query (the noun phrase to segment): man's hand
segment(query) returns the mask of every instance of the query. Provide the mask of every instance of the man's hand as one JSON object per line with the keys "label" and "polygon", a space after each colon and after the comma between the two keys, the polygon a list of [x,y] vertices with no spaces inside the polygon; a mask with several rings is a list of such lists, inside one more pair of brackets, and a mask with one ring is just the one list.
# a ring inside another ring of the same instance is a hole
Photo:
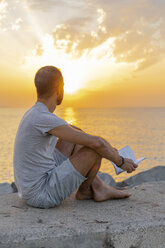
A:
{"label": "man's hand", "polygon": [[[131,173],[136,170],[136,169],[138,166],[138,165],[134,163],[132,159],[124,158],[125,163],[119,168],[124,169],[122,170],[127,171],[127,173]],[[114,150],[118,152],[118,151],[114,146],[113,148]]]}
{"label": "man's hand", "polygon": [[127,173],[131,173],[131,172],[135,171],[138,166],[135,162],[134,164],[134,161],[132,159],[124,158],[124,163],[120,168],[125,171],[127,171]]}

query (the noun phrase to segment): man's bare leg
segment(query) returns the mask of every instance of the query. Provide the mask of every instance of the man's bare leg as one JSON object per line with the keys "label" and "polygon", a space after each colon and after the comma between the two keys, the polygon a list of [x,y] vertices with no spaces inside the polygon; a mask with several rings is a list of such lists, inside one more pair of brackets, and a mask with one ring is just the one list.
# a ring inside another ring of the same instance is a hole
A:
{"label": "man's bare leg", "polygon": [[103,201],[111,199],[117,199],[126,198],[132,195],[130,194],[125,192],[117,189],[105,183],[101,180],[99,176],[97,176],[97,171],[98,173],[101,163],[101,158],[102,160],[101,156],[95,163],[94,165],[87,175],[88,179],[83,182],[79,187],[75,196],[77,200],[92,199],[93,199],[96,201]]}
{"label": "man's bare leg", "polygon": [[68,157],[72,155],[74,150],[75,144],[72,143],[61,139],[58,139],[57,143],[56,144],[56,149],[57,149],[63,154]]}
{"label": "man's bare leg", "polygon": [[[100,156],[95,156],[97,157],[96,161],[94,161],[93,165],[85,176],[88,177],[80,186],[77,191],[76,195],[76,199],[89,199],[93,198],[96,201],[102,201],[110,199],[118,198],[122,198],[129,197],[131,194],[128,193],[123,191],[123,192],[113,187],[108,185],[101,180],[97,175],[97,173],[99,170],[101,164],[101,160]],[[80,150],[83,146],[76,144],[77,145],[71,144],[73,143],[68,144],[68,142],[62,146],[63,145],[61,144],[66,142],[62,140],[59,140],[60,146],[57,146],[58,144],[55,146],[63,153],[62,147],[63,148],[67,146],[68,151],[68,153],[75,154]],[[66,154],[66,148],[65,150],[65,155],[69,157],[69,154]],[[82,161],[86,156],[83,156],[81,160]],[[69,144],[70,145],[70,147],[68,147]],[[74,153],[73,151],[74,148]]]}
{"label": "man's bare leg", "polygon": [[[88,178],[80,185],[76,194],[76,199],[88,199],[92,198],[96,201],[104,201],[110,199],[117,199],[126,198],[130,196],[131,194],[127,192],[119,190],[111,186],[104,183],[99,177],[97,179],[96,175],[100,168],[101,163],[101,159],[102,159],[98,153],[91,149],[87,147],[82,147],[78,152],[74,154],[69,158],[74,167],[84,176]],[[91,197],[91,191],[93,191],[93,195]]]}
{"label": "man's bare leg", "polygon": [[[102,158],[100,157],[93,168],[89,171],[88,175],[87,176],[91,179],[83,182],[78,189],[76,195],[76,199],[90,199],[94,198],[94,200],[98,201],[100,197],[99,196],[100,193],[103,198],[104,195],[104,198],[109,197],[110,197],[110,195],[105,195],[106,190],[108,189],[108,190],[107,194],[109,194],[109,192],[113,193],[114,189],[118,189],[117,188],[109,186],[108,184],[104,183],[104,182],[97,174],[97,173],[101,165],[101,162]],[[72,154],[74,154],[80,150],[84,146],[77,144],[75,144],[75,146],[72,152]],[[84,190],[84,185],[86,185],[87,187],[87,183],[88,181],[89,186],[85,189]],[[119,187],[118,190],[121,190]],[[124,189],[123,187],[122,191]],[[103,190],[104,194],[102,192]],[[119,191],[115,192],[116,193]],[[97,168],[98,166],[99,168]]]}
{"label": "man's bare leg", "polygon": [[98,159],[86,176],[87,177],[89,178],[83,182],[79,187],[77,191],[75,196],[77,200],[89,199],[93,199],[94,197],[94,192],[92,186],[93,179],[96,178],[96,181],[98,176],[96,175],[100,167],[101,163],[101,159],[102,158]]}

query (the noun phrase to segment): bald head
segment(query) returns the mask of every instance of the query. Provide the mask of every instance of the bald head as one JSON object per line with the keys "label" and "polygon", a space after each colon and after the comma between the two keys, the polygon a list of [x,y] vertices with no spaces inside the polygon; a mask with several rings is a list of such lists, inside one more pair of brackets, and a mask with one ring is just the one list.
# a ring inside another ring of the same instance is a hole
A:
{"label": "bald head", "polygon": [[59,88],[63,83],[63,79],[61,71],[57,68],[53,66],[44,66],[37,71],[35,76],[34,81],[36,88],[37,92],[37,96],[40,98],[48,98],[54,94]]}

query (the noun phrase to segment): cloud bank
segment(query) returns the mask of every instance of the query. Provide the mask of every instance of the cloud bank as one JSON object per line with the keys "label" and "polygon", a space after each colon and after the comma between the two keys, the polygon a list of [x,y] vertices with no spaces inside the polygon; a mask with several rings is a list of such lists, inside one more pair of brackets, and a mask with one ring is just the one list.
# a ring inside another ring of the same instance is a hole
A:
{"label": "cloud bank", "polygon": [[[37,31],[42,31],[42,35],[48,33],[53,39],[54,48],[61,51],[75,59],[85,56],[92,56],[94,50],[99,50],[98,60],[105,59],[114,57],[117,63],[121,62],[135,64],[135,71],[143,70],[159,62],[164,58],[165,52],[165,14],[165,0],[139,0],[135,1],[129,0],[120,0],[116,1],[112,0],[50,0],[0,0],[0,30],[21,31],[22,23],[24,24],[24,29],[26,33],[22,32],[22,36],[26,35],[29,40],[29,35],[33,35],[37,37]],[[36,45],[36,55],[41,56],[44,52],[44,48],[41,42]],[[7,12],[9,17],[14,19],[10,20],[8,26],[6,18]],[[113,39],[113,43],[109,42],[107,46],[109,39]],[[3,28],[2,21],[5,23]],[[34,32],[32,31],[35,26]]]}
{"label": "cloud bank", "polygon": [[[58,25],[52,30],[52,36],[54,41],[54,45],[56,49],[64,51],[66,53],[71,54],[73,58],[78,58],[86,54],[90,54],[93,49],[105,43],[109,38],[114,38],[113,46],[107,48],[107,50],[103,52],[100,58],[105,56],[110,48],[113,48],[113,54],[109,55],[115,57],[117,62],[135,63],[136,67],[135,70],[142,70],[158,62],[164,57],[165,51],[165,46],[164,42],[165,36],[165,2],[161,0],[156,1],[152,0],[143,0],[135,1],[129,0],[123,1],[121,0],[117,1],[88,0],[79,2],[82,4],[82,9],[78,11],[78,14]],[[60,3],[66,4],[65,3],[69,4],[69,2],[68,1]],[[73,6],[76,1],[72,1]]]}

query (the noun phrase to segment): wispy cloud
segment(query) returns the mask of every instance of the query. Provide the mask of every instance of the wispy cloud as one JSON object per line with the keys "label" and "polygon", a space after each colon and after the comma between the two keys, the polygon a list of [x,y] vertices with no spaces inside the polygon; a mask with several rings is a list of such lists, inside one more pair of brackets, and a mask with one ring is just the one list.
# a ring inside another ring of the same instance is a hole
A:
{"label": "wispy cloud", "polygon": [[14,31],[18,31],[20,29],[21,25],[23,22],[22,18],[17,18],[19,19],[16,19],[15,23],[12,24],[11,29]]}
{"label": "wispy cloud", "polygon": [[26,2],[29,8],[34,11],[48,11],[52,9],[54,7],[56,7],[64,4],[65,2],[62,0],[24,0],[24,2]]}
{"label": "wispy cloud", "polygon": [[8,3],[4,0],[0,0],[0,20],[4,18],[6,15]]}
{"label": "wispy cloud", "polygon": [[0,0],[0,33],[2,33],[6,31],[7,30],[6,27],[3,26],[3,22],[5,19],[7,14],[7,10],[8,4],[5,0]]}

